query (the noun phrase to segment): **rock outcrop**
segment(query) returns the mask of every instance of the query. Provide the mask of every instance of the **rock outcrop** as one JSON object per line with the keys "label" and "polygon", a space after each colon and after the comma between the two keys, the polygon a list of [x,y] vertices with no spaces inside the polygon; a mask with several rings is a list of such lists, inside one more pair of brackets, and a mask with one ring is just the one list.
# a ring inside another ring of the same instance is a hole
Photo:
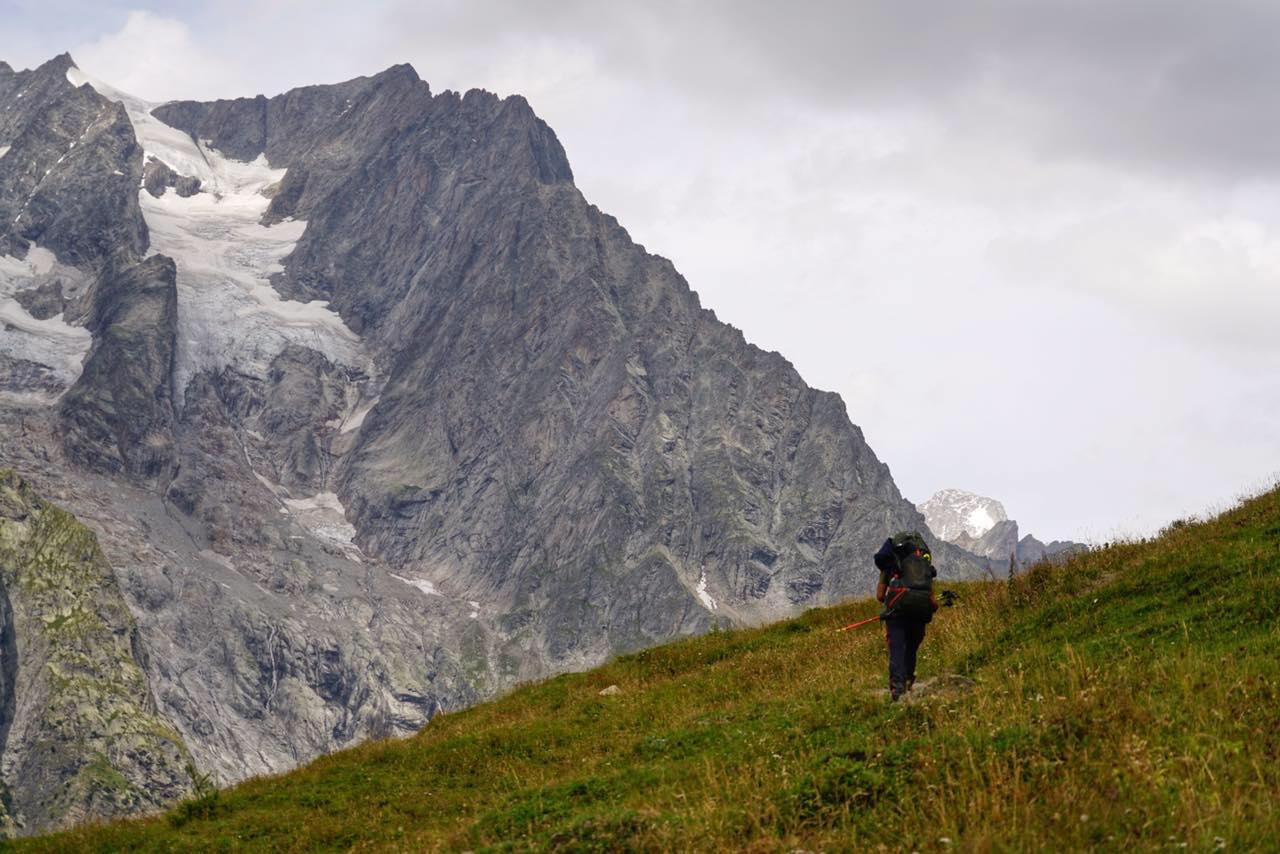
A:
{"label": "rock outcrop", "polygon": [[29,833],[67,826],[83,820],[129,814],[167,805],[187,791],[191,782],[184,768],[190,759],[179,733],[157,709],[146,678],[147,654],[115,577],[92,533],[66,512],[36,495],[30,486],[10,471],[0,471],[0,775],[3,779],[3,823],[6,831]]}
{"label": "rock outcrop", "polygon": [[965,547],[970,551],[982,557],[1007,561],[1012,558],[1016,560],[1019,542],[1017,522],[1012,520],[1003,520],[996,523],[984,534]]}
{"label": "rock outcrop", "polygon": [[[76,66],[65,54],[32,71],[0,70],[0,99],[5,105],[0,136],[7,149],[0,161],[0,255],[10,262],[0,273],[0,300],[12,296],[5,341],[0,341],[0,351],[36,366],[33,372],[49,377],[41,389],[47,398],[61,398],[62,438],[70,457],[81,463],[128,476],[153,479],[170,463],[173,419],[169,398],[176,315],[173,263],[158,258],[144,259],[149,237],[137,198],[143,156],[126,109],[86,85],[76,86],[67,78]],[[93,343],[73,370],[60,370],[73,356],[66,349],[40,346],[58,335],[69,338],[78,331]],[[0,395],[23,397],[30,385],[0,379]]]}
{"label": "rock outcrop", "polygon": [[164,476],[173,462],[175,417],[171,390],[177,315],[174,263],[161,255],[119,268],[111,267],[102,274],[87,327],[96,334],[82,374],[61,401],[63,444],[69,456],[80,464],[108,471],[129,474],[150,481]]}

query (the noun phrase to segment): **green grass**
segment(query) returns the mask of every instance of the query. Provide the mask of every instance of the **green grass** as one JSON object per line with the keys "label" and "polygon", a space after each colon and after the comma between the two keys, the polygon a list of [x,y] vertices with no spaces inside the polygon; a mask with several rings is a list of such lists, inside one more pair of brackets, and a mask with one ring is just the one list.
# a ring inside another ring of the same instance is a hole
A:
{"label": "green grass", "polygon": [[[558,677],[460,713],[440,716],[413,739],[368,743],[276,778],[259,779],[188,803],[166,816],[98,826],[20,843],[20,850],[632,850],[1152,850],[1275,850],[1280,827],[1280,490],[1250,500],[1210,522],[1178,524],[1158,540],[1097,550],[1060,567],[1038,566],[1014,582],[957,585],[961,604],[938,614],[922,647],[920,675],[952,686],[895,706],[882,697],[886,649],[876,625],[840,635],[835,629],[874,610],[867,600],[816,612],[768,628],[715,633],[625,657],[589,673]],[[597,695],[615,683],[621,694]]]}

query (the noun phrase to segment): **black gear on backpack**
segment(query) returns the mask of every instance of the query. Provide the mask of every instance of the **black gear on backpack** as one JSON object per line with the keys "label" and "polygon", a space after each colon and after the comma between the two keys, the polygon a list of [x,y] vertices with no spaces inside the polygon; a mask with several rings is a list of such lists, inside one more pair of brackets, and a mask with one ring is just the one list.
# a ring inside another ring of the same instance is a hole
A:
{"label": "black gear on backpack", "polygon": [[890,572],[890,579],[885,599],[885,606],[881,614],[882,619],[897,618],[928,622],[932,619],[934,610],[932,598],[933,584],[937,573],[932,564],[930,548],[918,532],[901,532],[887,540],[875,556],[876,567]]}

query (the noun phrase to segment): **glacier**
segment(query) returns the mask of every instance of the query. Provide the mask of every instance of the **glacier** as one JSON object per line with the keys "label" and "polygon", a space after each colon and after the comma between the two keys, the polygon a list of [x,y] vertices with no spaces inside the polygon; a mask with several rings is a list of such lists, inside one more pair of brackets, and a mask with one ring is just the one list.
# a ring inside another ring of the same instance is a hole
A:
{"label": "glacier", "polygon": [[270,284],[270,276],[283,270],[282,261],[293,251],[307,224],[292,218],[268,227],[261,222],[269,206],[272,189],[283,179],[287,170],[271,168],[264,154],[249,163],[225,157],[212,146],[160,121],[151,113],[159,104],[145,101],[94,79],[73,66],[66,74],[74,86],[89,84],[103,96],[123,104],[144,151],[144,162],[154,157],[179,174],[200,179],[200,193],[184,198],[169,190],[158,198],[139,187],[140,207],[150,235],[150,253],[172,257],[177,267],[178,322],[174,379],[181,404],[190,381],[201,372],[230,368],[246,376],[266,378],[272,360],[291,344],[309,347],[335,363],[373,372],[359,337],[325,301],[302,302],[284,299]]}

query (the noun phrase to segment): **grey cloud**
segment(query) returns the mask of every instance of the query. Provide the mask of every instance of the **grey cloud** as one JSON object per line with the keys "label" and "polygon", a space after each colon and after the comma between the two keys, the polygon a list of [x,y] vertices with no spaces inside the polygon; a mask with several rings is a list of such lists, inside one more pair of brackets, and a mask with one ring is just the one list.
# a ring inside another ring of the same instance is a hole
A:
{"label": "grey cloud", "polygon": [[1280,148],[1272,144],[1280,123],[1271,101],[1280,81],[1280,5],[1239,0],[1219,2],[1081,2],[1077,0],[978,2],[746,2],[667,2],[624,4],[537,1],[521,3],[451,3],[442,8],[397,2],[383,13],[390,33],[405,33],[399,47],[455,52],[460,45],[535,40],[590,46],[606,71],[658,80],[711,103],[727,103],[749,113],[761,100],[783,97],[831,109],[926,110],[962,128],[1025,139],[1044,155],[1121,161],[1125,163],[1247,176],[1280,172]]}

